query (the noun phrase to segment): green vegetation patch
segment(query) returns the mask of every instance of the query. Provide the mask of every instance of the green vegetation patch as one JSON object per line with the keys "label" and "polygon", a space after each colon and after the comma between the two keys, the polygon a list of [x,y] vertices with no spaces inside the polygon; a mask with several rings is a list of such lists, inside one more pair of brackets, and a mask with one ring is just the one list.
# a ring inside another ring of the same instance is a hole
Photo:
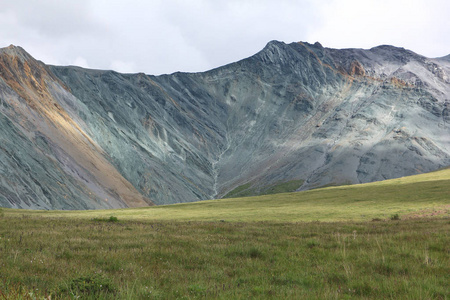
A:
{"label": "green vegetation patch", "polygon": [[295,192],[303,184],[304,180],[291,180],[293,181],[281,182],[276,183],[276,184],[261,188],[254,187],[252,183],[247,183],[243,185],[239,186],[226,194],[223,198],[246,197],[253,196],[274,194],[291,192]]}
{"label": "green vegetation patch", "polygon": [[60,286],[54,293],[55,296],[63,296],[71,298],[91,298],[95,299],[102,298],[112,298],[116,294],[117,290],[114,283],[108,278],[104,275],[96,273],[98,274],[93,274],[82,276],[77,277],[68,281],[69,282],[63,282]]}
{"label": "green vegetation patch", "polygon": [[304,181],[305,180],[293,180],[291,181],[278,183],[263,190],[264,191],[260,194],[262,195],[275,194],[291,192],[295,192],[297,189],[301,187]]}
{"label": "green vegetation patch", "polygon": [[223,198],[243,197],[251,196],[255,195],[256,191],[255,189],[251,188],[252,183],[247,183],[237,187],[225,195]]}
{"label": "green vegetation patch", "polygon": [[117,222],[119,221],[117,217],[113,216],[108,217],[110,218],[95,218],[91,219],[94,221],[101,222]]}

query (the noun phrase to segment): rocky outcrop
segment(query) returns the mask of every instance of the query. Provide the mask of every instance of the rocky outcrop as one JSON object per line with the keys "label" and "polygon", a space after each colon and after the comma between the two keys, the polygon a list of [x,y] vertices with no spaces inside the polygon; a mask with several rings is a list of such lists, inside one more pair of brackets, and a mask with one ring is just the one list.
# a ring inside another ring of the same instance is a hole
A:
{"label": "rocky outcrop", "polygon": [[350,66],[349,75],[354,76],[363,76],[367,75],[365,73],[364,67],[356,60],[352,62]]}
{"label": "rocky outcrop", "polygon": [[321,44],[296,43],[288,44],[272,41],[260,52],[244,60],[203,73],[176,73],[169,75],[122,74],[111,71],[89,70],[76,67],[48,66],[35,60],[19,47],[10,47],[0,50],[0,158],[0,205],[10,207],[81,209],[136,206],[193,201],[222,197],[241,186],[256,193],[284,182],[299,182],[298,191],[326,185],[367,182],[426,172],[450,165],[449,82],[450,62],[446,59],[429,59],[402,48],[380,46],[369,50],[324,48]]}

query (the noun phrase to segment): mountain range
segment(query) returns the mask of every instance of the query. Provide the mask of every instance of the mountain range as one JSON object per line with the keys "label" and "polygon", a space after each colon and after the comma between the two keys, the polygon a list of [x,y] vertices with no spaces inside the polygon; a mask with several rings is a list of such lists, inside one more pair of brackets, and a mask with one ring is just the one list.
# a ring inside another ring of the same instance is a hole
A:
{"label": "mountain range", "polygon": [[0,50],[0,206],[7,207],[40,209],[92,209],[134,207],[195,201],[233,196],[265,194],[280,191],[303,190],[326,186],[370,182],[427,172],[450,166],[450,55],[440,58],[427,58],[406,49],[384,45],[368,49],[326,49],[319,43],[311,44],[303,42],[287,44],[272,40],[257,54],[237,62],[202,73],[176,73],[168,75],[123,74],[112,71],[93,70],[72,66],[51,66],[37,60],[21,48],[13,45]]}

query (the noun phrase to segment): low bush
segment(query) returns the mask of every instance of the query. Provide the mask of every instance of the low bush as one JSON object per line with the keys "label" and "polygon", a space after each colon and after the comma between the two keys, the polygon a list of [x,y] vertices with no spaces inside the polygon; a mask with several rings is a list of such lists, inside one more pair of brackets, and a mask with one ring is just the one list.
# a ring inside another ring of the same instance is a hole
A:
{"label": "low bush", "polygon": [[392,215],[390,219],[393,220],[400,220],[400,216],[397,214],[393,214],[395,215]]}
{"label": "low bush", "polygon": [[89,274],[91,275],[82,276],[75,278],[71,280],[67,283],[60,286],[56,293],[59,296],[72,296],[84,298],[88,297],[111,296],[117,293],[117,289],[113,282],[108,278],[100,274]]}
{"label": "low bush", "polygon": [[113,216],[108,217],[110,218],[95,218],[91,219],[94,221],[101,222],[117,222],[119,221],[117,217]]}

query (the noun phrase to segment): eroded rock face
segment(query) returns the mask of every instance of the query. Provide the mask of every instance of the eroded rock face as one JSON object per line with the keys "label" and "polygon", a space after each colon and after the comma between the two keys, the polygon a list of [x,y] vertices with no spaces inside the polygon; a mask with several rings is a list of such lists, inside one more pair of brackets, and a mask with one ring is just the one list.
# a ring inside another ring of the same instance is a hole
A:
{"label": "eroded rock face", "polygon": [[146,206],[153,203],[139,193],[130,182],[125,179],[110,162],[107,155],[81,126],[87,127],[77,115],[75,107],[62,108],[62,105],[75,100],[67,87],[42,63],[35,60],[20,48],[11,46],[0,51],[0,125],[2,129],[0,135],[0,205],[8,207],[56,209],[76,209],[111,208],[133,206]]}
{"label": "eroded rock face", "polygon": [[0,49],[0,205],[9,207],[81,209],[94,208],[138,206],[192,201],[222,197],[237,187],[247,184],[255,193],[280,182],[303,180],[300,190],[326,185],[367,182],[426,172],[450,165],[450,85],[448,77],[450,66],[449,58],[429,59],[404,49],[381,45],[370,50],[354,49],[327,49],[318,44],[299,43],[287,44],[273,41],[253,57],[203,73],[178,73],[160,76],[129,74],[69,67],[48,66],[36,61],[19,47]]}

